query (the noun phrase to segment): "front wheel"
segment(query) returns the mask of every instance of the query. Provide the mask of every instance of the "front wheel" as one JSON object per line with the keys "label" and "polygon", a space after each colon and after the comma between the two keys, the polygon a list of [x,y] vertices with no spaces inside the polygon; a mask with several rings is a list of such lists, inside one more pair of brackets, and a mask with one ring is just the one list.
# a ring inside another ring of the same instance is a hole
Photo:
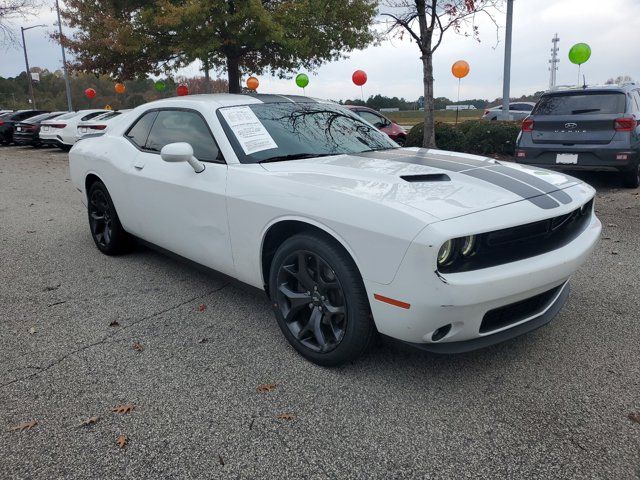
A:
{"label": "front wheel", "polygon": [[312,362],[322,366],[337,366],[356,359],[367,349],[375,335],[375,330],[366,293],[361,276],[353,260],[335,241],[320,234],[304,233],[289,238],[278,249],[271,264],[269,286],[276,318],[283,333],[289,342],[299,353]]}
{"label": "front wheel", "polygon": [[130,249],[132,242],[130,235],[123,229],[112,201],[105,185],[101,181],[96,181],[90,186],[87,197],[88,199],[88,216],[90,229],[92,237],[98,249],[102,252],[108,255],[115,255],[124,253]]}
{"label": "front wheel", "polygon": [[640,185],[640,160],[633,170],[623,173],[623,182],[625,187],[632,188],[638,188]]}

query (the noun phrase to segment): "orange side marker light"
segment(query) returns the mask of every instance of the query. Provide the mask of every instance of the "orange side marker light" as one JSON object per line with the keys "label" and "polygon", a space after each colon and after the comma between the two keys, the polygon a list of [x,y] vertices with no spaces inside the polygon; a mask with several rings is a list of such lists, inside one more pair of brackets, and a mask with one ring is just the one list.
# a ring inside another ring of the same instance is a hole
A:
{"label": "orange side marker light", "polygon": [[378,294],[374,294],[374,298],[379,301],[401,308],[405,309],[409,309],[410,308],[410,304],[402,301],[383,296]]}

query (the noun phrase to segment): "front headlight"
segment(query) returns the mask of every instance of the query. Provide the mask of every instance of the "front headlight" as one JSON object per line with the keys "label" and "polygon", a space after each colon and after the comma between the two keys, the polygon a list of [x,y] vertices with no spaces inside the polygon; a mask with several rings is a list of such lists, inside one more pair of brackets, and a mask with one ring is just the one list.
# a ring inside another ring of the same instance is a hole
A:
{"label": "front headlight", "polygon": [[447,264],[453,259],[454,253],[454,244],[453,240],[449,240],[443,244],[439,251],[437,260],[438,266],[442,266]]}
{"label": "front headlight", "polygon": [[462,246],[461,251],[462,256],[467,257],[471,256],[475,252],[476,242],[476,238],[475,234],[470,236],[464,237]]}

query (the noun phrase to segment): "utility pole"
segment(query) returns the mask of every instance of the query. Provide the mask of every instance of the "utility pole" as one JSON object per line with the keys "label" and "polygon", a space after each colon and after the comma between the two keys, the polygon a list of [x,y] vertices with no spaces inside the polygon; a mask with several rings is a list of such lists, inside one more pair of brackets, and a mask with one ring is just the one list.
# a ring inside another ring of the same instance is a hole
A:
{"label": "utility pole", "polygon": [[59,29],[60,41],[62,56],[63,68],[67,100],[68,110],[73,111],[71,95],[70,83],[67,65],[65,51],[62,41],[62,29],[61,18],[60,13],[59,2],[60,1],[56,0],[56,5],[58,25]]}
{"label": "utility pole", "polygon": [[503,87],[502,110],[498,117],[501,120],[511,120],[511,116],[509,112],[510,88],[511,49],[512,39],[513,4],[513,0],[507,0],[507,11],[505,37],[504,73],[503,74]]}
{"label": "utility pole", "polygon": [[560,60],[557,55],[559,50],[558,45],[559,39],[557,32],[552,39],[553,46],[551,50],[551,58],[549,61],[550,65],[549,69],[550,71],[550,75],[549,88],[552,89],[556,86],[556,73],[558,69],[558,64]]}
{"label": "utility pole", "polygon": [[33,87],[33,83],[29,65],[28,60],[26,45],[25,39],[24,32],[33,28],[40,27],[45,27],[46,25],[39,24],[41,25],[36,25],[29,27],[21,27],[21,31],[23,48],[25,60],[26,70],[27,76],[28,78],[30,95],[31,99],[32,109],[36,108],[34,92]]}

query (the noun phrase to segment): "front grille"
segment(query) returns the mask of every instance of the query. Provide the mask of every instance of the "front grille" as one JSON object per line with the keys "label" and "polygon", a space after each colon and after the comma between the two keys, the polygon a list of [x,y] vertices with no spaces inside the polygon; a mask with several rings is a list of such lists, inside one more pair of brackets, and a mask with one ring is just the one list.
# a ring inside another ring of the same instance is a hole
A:
{"label": "front grille", "polygon": [[593,199],[581,207],[567,214],[532,223],[486,233],[477,236],[478,247],[475,253],[468,258],[460,257],[448,265],[438,268],[443,273],[450,273],[470,271],[509,263],[543,254],[562,247],[571,242],[584,231],[589,224],[593,209]]}
{"label": "front grille", "polygon": [[563,285],[559,286],[530,298],[508,305],[491,310],[484,315],[480,328],[480,333],[485,333],[497,330],[519,322],[527,318],[540,313],[549,306],[550,302],[554,299]]}

